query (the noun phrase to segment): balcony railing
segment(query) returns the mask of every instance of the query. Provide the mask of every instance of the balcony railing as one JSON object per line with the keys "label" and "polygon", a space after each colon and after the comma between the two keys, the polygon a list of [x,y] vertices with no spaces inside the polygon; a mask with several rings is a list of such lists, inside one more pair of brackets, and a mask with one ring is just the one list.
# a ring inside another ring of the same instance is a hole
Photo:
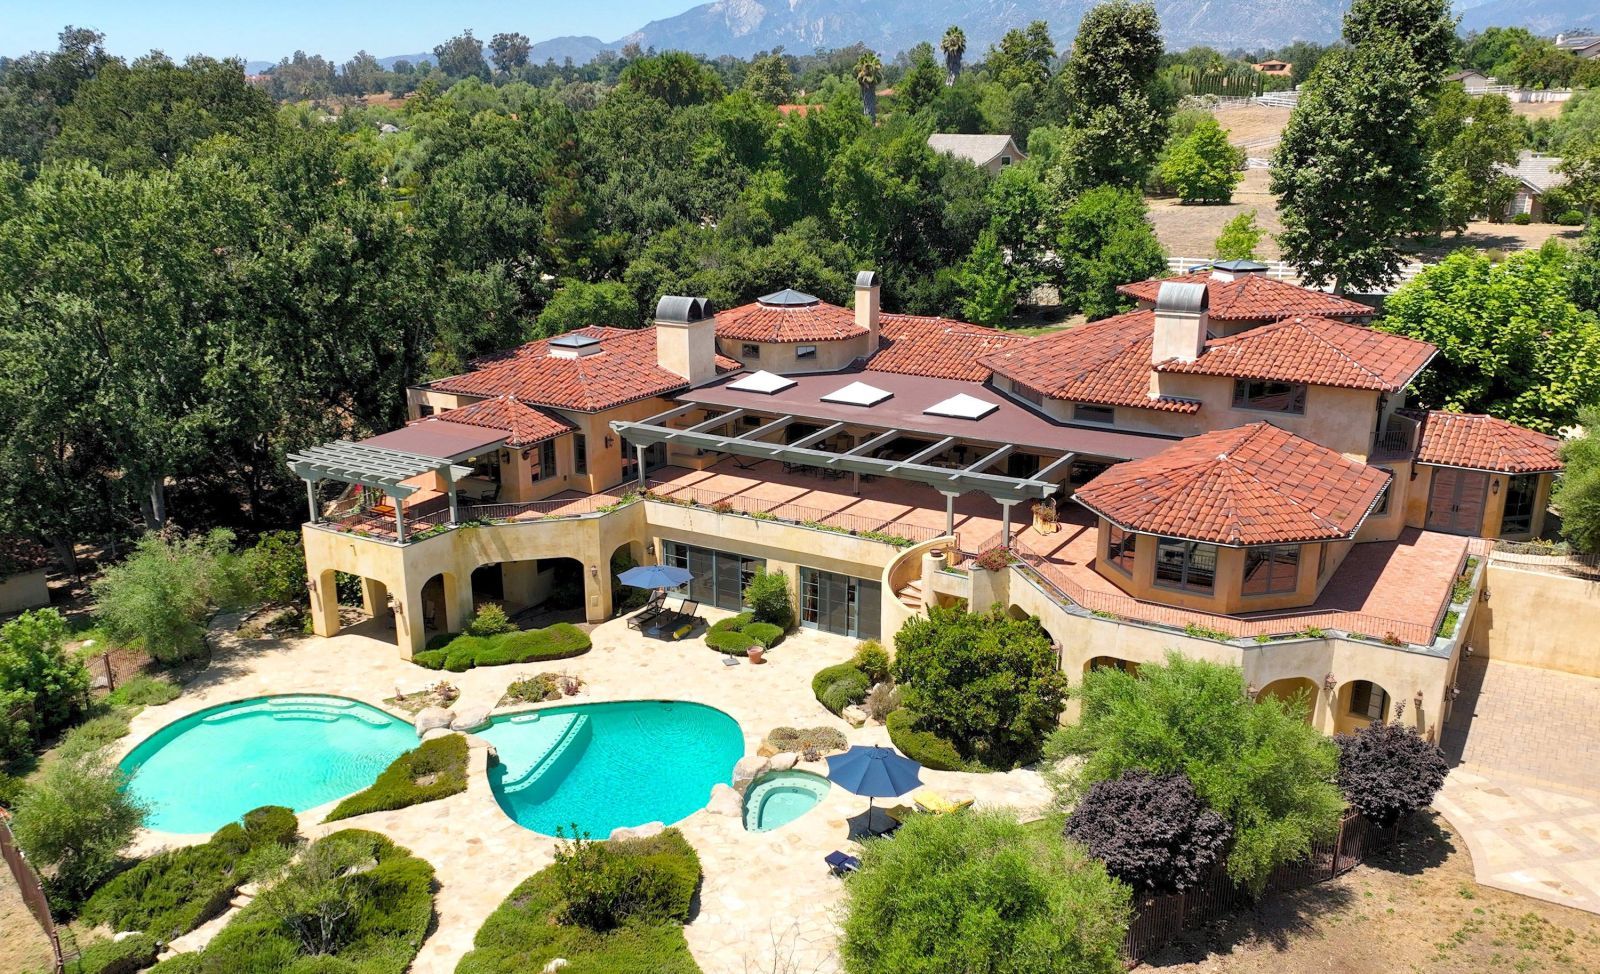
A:
{"label": "balcony railing", "polygon": [[1417,420],[1402,415],[1391,415],[1384,428],[1375,436],[1372,454],[1376,457],[1382,456],[1397,457],[1415,455],[1420,426]]}

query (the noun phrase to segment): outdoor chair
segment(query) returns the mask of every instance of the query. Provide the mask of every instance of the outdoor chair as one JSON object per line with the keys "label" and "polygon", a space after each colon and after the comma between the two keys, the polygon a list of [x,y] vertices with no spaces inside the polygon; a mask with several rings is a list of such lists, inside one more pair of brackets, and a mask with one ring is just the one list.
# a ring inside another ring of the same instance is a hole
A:
{"label": "outdoor chair", "polygon": [[641,631],[647,626],[656,621],[665,611],[665,593],[658,593],[653,595],[643,608],[628,617],[629,628]]}
{"label": "outdoor chair", "polygon": [[934,790],[925,788],[912,795],[914,804],[919,811],[936,814],[946,814],[960,811],[971,807],[975,801],[969,797],[952,801]]}
{"label": "outdoor chair", "polygon": [[696,600],[684,599],[677,610],[667,610],[669,617],[663,618],[659,624],[663,630],[674,630],[684,624],[692,624],[698,620],[698,614],[700,603]]}
{"label": "outdoor chair", "polygon": [[831,874],[842,878],[848,873],[858,871],[861,867],[861,862],[858,858],[837,850],[825,856],[825,861]]}

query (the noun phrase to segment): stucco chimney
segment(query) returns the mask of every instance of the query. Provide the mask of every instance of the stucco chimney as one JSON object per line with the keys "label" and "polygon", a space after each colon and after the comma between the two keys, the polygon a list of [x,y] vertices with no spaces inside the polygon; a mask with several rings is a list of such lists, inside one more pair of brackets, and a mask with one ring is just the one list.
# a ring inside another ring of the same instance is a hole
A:
{"label": "stucco chimney", "polygon": [[1208,326],[1208,291],[1204,283],[1167,281],[1160,285],[1155,305],[1152,353],[1152,364],[1173,360],[1192,363],[1204,350]]}
{"label": "stucco chimney", "polygon": [[716,378],[716,348],[714,311],[708,298],[668,295],[659,300],[654,321],[656,332],[658,364],[664,369],[685,378],[691,386],[699,386]]}
{"label": "stucco chimney", "polygon": [[880,348],[880,286],[877,273],[867,270],[863,270],[857,273],[855,284],[855,304],[854,308],[856,324],[868,331],[868,341],[867,352],[869,356]]}

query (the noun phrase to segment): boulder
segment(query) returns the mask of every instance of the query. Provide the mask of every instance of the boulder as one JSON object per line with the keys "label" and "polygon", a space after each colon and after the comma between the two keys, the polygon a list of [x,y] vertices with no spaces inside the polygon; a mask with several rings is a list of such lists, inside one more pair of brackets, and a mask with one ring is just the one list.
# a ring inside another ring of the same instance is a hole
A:
{"label": "boulder", "polygon": [[858,728],[864,726],[868,718],[865,710],[858,705],[851,705],[844,708],[841,712],[841,717],[853,727]]}
{"label": "boulder", "polygon": [[427,731],[436,728],[449,728],[455,717],[454,710],[438,707],[426,707],[419,711],[414,718],[414,726],[419,737],[423,736]]}
{"label": "boulder", "polygon": [[733,774],[733,788],[739,795],[743,795],[753,781],[766,771],[769,766],[769,759],[760,755],[743,757],[735,766]]}
{"label": "boulder", "polygon": [[769,763],[769,770],[774,771],[790,770],[795,766],[801,756],[795,752],[785,752],[773,756]]}
{"label": "boulder", "polygon": [[612,841],[649,838],[661,834],[665,828],[664,823],[658,821],[646,823],[636,827],[620,827],[613,830],[608,838]]}
{"label": "boulder", "polygon": [[448,736],[456,732],[446,727],[432,727],[420,734],[420,738],[423,742],[443,737]]}
{"label": "boulder", "polygon": [[564,968],[569,966],[569,962],[564,958],[555,958],[547,963],[542,970],[542,974],[554,974]]}
{"label": "boulder", "polygon": [[743,802],[740,793],[733,788],[725,784],[719,783],[713,786],[707,809],[710,813],[739,819],[743,819]]}
{"label": "boulder", "polygon": [[459,731],[472,731],[487,726],[489,722],[490,708],[486,706],[473,706],[458,710],[450,725],[451,729]]}

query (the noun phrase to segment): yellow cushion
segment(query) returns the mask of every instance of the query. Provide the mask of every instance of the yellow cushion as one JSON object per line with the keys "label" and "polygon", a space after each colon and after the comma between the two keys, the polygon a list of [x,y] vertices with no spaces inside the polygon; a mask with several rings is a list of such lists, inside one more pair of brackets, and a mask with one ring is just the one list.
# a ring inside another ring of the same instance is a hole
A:
{"label": "yellow cushion", "polygon": [[951,801],[932,789],[923,789],[913,796],[916,804],[925,811],[936,813],[949,813],[970,807],[974,801],[971,797],[958,801]]}

